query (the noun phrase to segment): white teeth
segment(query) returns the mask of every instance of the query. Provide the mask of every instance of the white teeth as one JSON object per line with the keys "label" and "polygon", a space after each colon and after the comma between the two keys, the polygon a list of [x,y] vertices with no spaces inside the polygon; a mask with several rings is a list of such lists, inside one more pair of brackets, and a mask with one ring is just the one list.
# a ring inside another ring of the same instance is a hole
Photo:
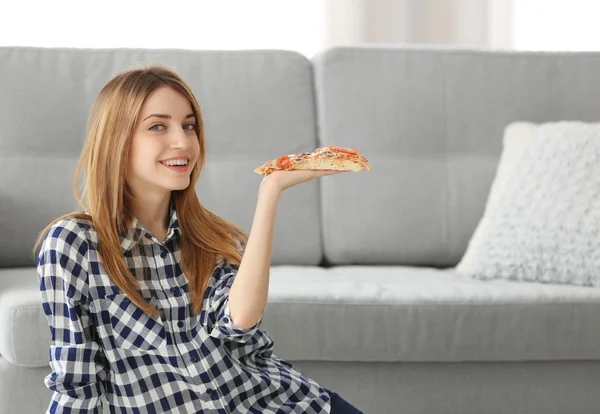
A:
{"label": "white teeth", "polygon": [[179,166],[187,165],[189,161],[185,160],[172,160],[170,161],[161,162],[165,165],[174,166],[176,165]]}

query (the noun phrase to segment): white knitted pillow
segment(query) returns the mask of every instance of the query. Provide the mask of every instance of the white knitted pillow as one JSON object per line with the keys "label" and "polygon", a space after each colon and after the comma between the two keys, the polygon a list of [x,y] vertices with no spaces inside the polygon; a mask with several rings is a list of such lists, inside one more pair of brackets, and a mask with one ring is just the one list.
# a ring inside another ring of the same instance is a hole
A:
{"label": "white knitted pillow", "polygon": [[495,177],[492,184],[485,207],[483,215],[478,224],[469,242],[467,249],[455,270],[460,273],[465,273],[471,265],[475,252],[487,231],[489,219],[492,213],[496,208],[506,188],[516,166],[526,149],[530,144],[537,124],[529,122],[515,122],[508,125],[504,131],[502,143],[502,150],[496,171]]}
{"label": "white knitted pillow", "polygon": [[569,284],[600,287],[600,123],[587,123],[571,121],[541,124],[535,128],[530,144],[520,158],[495,209],[489,215],[486,230],[474,251],[469,263],[462,268],[462,272],[477,279],[504,279]]}

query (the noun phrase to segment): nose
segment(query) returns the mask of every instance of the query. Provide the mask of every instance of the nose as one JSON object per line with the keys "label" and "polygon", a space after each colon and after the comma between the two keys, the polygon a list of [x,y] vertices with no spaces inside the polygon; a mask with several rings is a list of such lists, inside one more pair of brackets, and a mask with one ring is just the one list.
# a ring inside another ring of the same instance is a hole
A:
{"label": "nose", "polygon": [[186,149],[191,146],[191,139],[193,138],[193,134],[186,130],[182,127],[179,128],[171,129],[171,131],[175,131],[171,135],[170,139],[172,148],[179,148]]}

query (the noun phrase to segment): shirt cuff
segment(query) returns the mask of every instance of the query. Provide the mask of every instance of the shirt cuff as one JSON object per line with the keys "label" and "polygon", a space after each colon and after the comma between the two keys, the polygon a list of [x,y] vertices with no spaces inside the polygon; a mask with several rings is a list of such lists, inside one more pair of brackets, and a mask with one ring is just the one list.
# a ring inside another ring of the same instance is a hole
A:
{"label": "shirt cuff", "polygon": [[214,326],[210,336],[216,338],[228,339],[243,343],[248,342],[255,335],[259,328],[262,321],[262,313],[257,323],[253,326],[247,329],[243,329],[235,325],[231,317],[229,302],[228,298],[223,309],[218,315],[216,323]]}

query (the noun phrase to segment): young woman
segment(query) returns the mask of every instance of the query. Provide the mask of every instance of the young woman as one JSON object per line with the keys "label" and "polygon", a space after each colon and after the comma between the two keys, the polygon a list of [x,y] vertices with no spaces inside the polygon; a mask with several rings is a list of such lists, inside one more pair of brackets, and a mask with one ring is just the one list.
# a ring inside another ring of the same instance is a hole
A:
{"label": "young woman", "polygon": [[[75,173],[74,192],[84,211],[70,213],[51,222],[40,234],[35,246],[40,291],[51,334],[50,359],[51,374],[43,381],[53,393],[48,409],[48,413],[101,413],[102,399],[106,399],[112,413],[360,413],[356,408],[273,354],[273,341],[264,330],[259,329],[267,298],[274,223],[278,201],[284,189],[337,171],[276,171],[265,177],[259,186],[258,201],[250,235],[201,206],[194,189],[206,158],[201,109],[188,84],[170,69],[157,65],[122,72],[109,81],[100,92],[91,111],[85,144]],[[85,188],[80,197],[77,177],[84,166]]]}

